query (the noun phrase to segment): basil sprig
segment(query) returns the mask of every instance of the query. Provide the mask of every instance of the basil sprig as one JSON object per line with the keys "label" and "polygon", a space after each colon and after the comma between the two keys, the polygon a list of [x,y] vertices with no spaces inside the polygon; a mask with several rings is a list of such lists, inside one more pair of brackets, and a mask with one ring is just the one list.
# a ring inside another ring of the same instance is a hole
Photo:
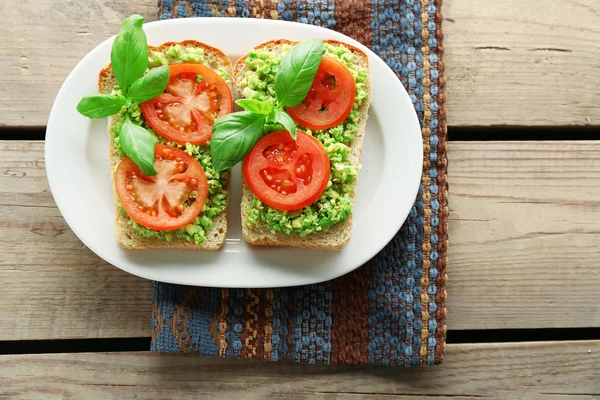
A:
{"label": "basil sprig", "polygon": [[274,107],[271,103],[265,102],[260,101],[252,99],[240,99],[236,101],[239,106],[243,108],[247,111],[258,114],[266,115],[270,115],[274,112]]}
{"label": "basil sprig", "polygon": [[290,134],[295,141],[297,135],[296,132],[296,123],[289,114],[282,110],[278,109],[269,117],[269,122],[274,122],[279,124],[283,126]]}
{"label": "basil sprig", "polygon": [[213,166],[218,171],[222,171],[231,168],[241,160],[253,147],[262,135],[263,129],[267,115],[247,111],[242,111],[226,115],[216,120],[213,129],[211,144],[210,143]]}
{"label": "basil sprig", "polygon": [[301,42],[290,50],[283,59],[275,76],[274,82],[277,101],[280,105],[293,107],[299,104],[306,96],[312,84],[322,58],[326,50],[325,46],[322,40],[312,38]]}
{"label": "basil sprig", "polygon": [[118,113],[125,104],[127,100],[122,96],[115,96],[97,93],[84,96],[77,106],[77,109],[81,114],[90,118],[103,118]]}
{"label": "basil sprig", "polygon": [[227,115],[216,120],[213,127],[211,147],[211,154],[214,167],[218,172],[232,167],[244,158],[260,138],[264,130],[265,123],[274,123],[280,125],[289,132],[292,138],[296,139],[296,123],[283,108],[297,106],[306,96],[315,78],[319,65],[326,50],[323,41],[319,39],[308,39],[298,43],[285,55],[275,76],[275,87],[276,107],[270,103],[253,99],[244,99],[236,101],[238,105],[246,110]]}
{"label": "basil sprig", "polygon": [[169,81],[170,75],[170,70],[168,66],[160,66],[162,67],[153,68],[145,75],[136,80],[130,87],[128,91],[128,98],[135,103],[141,103],[152,99],[163,93]]}
{"label": "basil sprig", "polygon": [[[163,93],[169,81],[170,71],[168,66],[153,68],[144,75],[148,67],[148,48],[146,36],[142,28],[144,20],[142,16],[135,14],[125,19],[113,43],[111,51],[111,61],[112,71],[119,85],[122,94],[116,96],[97,93],[84,96],[77,106],[77,111],[88,118],[104,118],[118,113],[124,108],[147,101]],[[157,175],[154,166],[154,154],[155,144],[152,135],[144,128],[127,119],[123,124],[119,133],[120,142],[124,151],[140,168],[145,175]]]}
{"label": "basil sprig", "polygon": [[142,27],[144,20],[142,16],[135,14],[125,19],[120,30],[116,36],[111,51],[111,56],[112,70],[124,94],[127,95],[129,87],[145,72],[148,66],[148,47],[146,37]]}
{"label": "basil sprig", "polygon": [[148,176],[152,176],[158,174],[154,166],[154,155],[155,143],[153,138],[147,130],[140,126],[133,123],[128,119],[123,124],[120,133],[120,142],[126,153],[140,169],[143,174]]}

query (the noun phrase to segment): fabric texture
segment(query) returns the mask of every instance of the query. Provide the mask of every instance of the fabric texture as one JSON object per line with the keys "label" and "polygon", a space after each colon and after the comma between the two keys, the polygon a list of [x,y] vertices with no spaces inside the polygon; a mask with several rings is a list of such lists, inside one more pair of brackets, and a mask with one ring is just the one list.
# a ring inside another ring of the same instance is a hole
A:
{"label": "fabric texture", "polygon": [[268,18],[297,21],[333,29],[352,37],[369,47],[392,68],[410,95],[421,124],[424,149],[422,181],[416,201],[404,225],[391,242],[367,264],[347,275],[331,281],[301,287],[262,289],[229,289],[189,287],[153,282],[152,350],[159,352],[194,352],[209,355],[311,364],[372,364],[390,366],[415,366],[437,364],[443,360],[446,332],[446,308],[447,226],[448,222],[445,88],[441,21],[441,0],[196,0],[190,1],[160,0],[158,18],[216,17]]}

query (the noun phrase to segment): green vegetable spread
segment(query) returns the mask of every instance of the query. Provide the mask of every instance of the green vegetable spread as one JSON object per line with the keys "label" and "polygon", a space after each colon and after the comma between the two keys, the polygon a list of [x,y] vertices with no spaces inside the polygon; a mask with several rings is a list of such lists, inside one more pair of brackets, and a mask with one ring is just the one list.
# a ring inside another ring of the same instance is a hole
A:
{"label": "green vegetable spread", "polygon": [[[300,211],[291,212],[277,210],[265,205],[255,197],[247,209],[248,213],[246,224],[251,227],[265,222],[272,231],[290,234],[297,233],[301,236],[329,229],[333,225],[344,221],[352,212],[352,203],[351,194],[355,185],[358,169],[350,162],[350,146],[358,130],[359,108],[368,98],[367,83],[368,76],[366,71],[356,67],[353,63],[355,55],[343,45],[334,46],[327,43],[325,55],[340,60],[350,71],[356,80],[356,96],[352,111],[346,120],[338,126],[320,131],[314,131],[298,125],[300,130],[312,135],[322,143],[328,154],[331,166],[330,180],[327,188],[316,202]],[[276,72],[285,54],[277,54],[266,50],[250,51],[246,59],[246,64],[249,68],[242,80],[240,88],[244,97],[276,104],[274,81]],[[266,124],[264,134],[282,129],[279,124]],[[290,47],[283,51],[289,51]]]}
{"label": "green vegetable spread", "polygon": [[[212,218],[224,211],[227,207],[229,172],[218,172],[214,170],[210,152],[210,142],[200,145],[194,145],[188,144],[184,146],[168,141],[154,132],[144,119],[139,104],[126,104],[118,114],[118,121],[111,127],[110,132],[116,151],[124,158],[125,154],[119,139],[119,134],[122,125],[128,116],[133,123],[144,127],[152,134],[157,144],[164,144],[184,150],[201,164],[207,179],[209,193],[203,209],[196,220],[183,228],[171,231],[157,231],[144,227],[129,218],[129,224],[142,236],[170,241],[175,237],[181,238],[191,242],[200,243],[204,242],[206,238],[206,232],[212,228]],[[203,50],[189,46],[173,45],[163,52],[151,52],[149,59],[149,68],[183,62],[205,63]],[[229,84],[229,76],[225,70],[219,70],[218,72]],[[116,86],[112,94],[117,95],[121,94],[121,90]],[[119,205],[120,212],[127,215],[123,207]]]}

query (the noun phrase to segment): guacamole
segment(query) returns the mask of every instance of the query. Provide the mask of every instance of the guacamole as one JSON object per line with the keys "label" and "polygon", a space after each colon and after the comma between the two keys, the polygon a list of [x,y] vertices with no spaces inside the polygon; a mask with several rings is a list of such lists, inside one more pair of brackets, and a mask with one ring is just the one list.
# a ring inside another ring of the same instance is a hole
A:
{"label": "guacamole", "polygon": [[[264,223],[274,232],[294,233],[305,236],[315,232],[325,231],[335,224],[345,221],[352,212],[353,206],[351,196],[359,169],[350,162],[350,146],[358,130],[358,123],[360,116],[358,109],[368,98],[367,83],[368,75],[366,71],[355,67],[353,63],[354,54],[343,45],[326,44],[326,56],[340,60],[350,71],[356,80],[356,95],[352,111],[346,120],[338,126],[320,131],[314,131],[298,125],[299,129],[313,136],[322,143],[328,154],[331,166],[329,185],[318,200],[300,211],[291,212],[277,210],[264,204],[255,197],[247,209],[248,215],[246,224],[251,227]],[[274,82],[274,77],[285,52],[292,47],[288,46],[282,53],[278,54],[265,50],[250,51],[246,59],[246,64],[249,68],[242,80],[240,89],[244,97],[276,104]],[[265,127],[265,134],[281,129],[281,126],[272,124]]]}
{"label": "guacamole", "polygon": [[[185,144],[185,146],[170,142],[155,133],[145,121],[138,104],[126,104],[117,115],[118,120],[110,130],[115,149],[121,156],[126,157],[119,141],[119,134],[122,124],[128,116],[133,123],[143,126],[153,135],[156,143],[169,145],[183,150],[198,161],[204,170],[208,183],[208,196],[203,209],[195,221],[184,227],[173,231],[155,231],[138,224],[130,218],[128,223],[142,236],[170,241],[177,237],[199,244],[206,240],[206,232],[212,228],[212,218],[224,211],[227,207],[228,193],[227,189],[229,182],[230,175],[228,171],[220,172],[215,171],[210,154],[210,142],[200,145]],[[171,46],[164,52],[151,52],[149,56],[149,67],[156,67],[162,65],[167,65],[178,62],[187,62],[204,63],[204,50],[192,47],[177,45]],[[224,69],[216,71],[229,83],[230,77]],[[118,208],[121,213],[127,215],[123,207],[119,203]],[[117,86],[113,91],[113,94],[120,94],[120,90]]]}

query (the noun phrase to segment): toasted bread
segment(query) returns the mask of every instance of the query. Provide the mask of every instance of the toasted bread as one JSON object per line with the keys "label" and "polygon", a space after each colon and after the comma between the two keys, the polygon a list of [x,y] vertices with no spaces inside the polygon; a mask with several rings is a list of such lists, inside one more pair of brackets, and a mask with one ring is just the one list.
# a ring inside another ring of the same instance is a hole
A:
{"label": "toasted bread", "polygon": [[[343,222],[334,225],[326,231],[315,232],[303,237],[296,233],[290,234],[279,232],[274,232],[262,221],[256,226],[248,227],[246,221],[248,214],[247,208],[253,200],[254,196],[245,182],[243,182],[241,208],[243,236],[248,243],[256,245],[287,246],[322,249],[323,250],[340,250],[350,241],[352,228],[352,214]],[[367,71],[369,78],[367,82],[368,99],[359,107],[360,117],[358,125],[359,129],[350,147],[350,160],[355,166],[360,167],[360,161],[367,118],[367,112],[370,104],[371,92],[370,77],[368,57],[363,51],[348,44],[332,40],[323,41],[335,45],[344,45],[355,55],[354,62],[359,67]],[[255,49],[266,49],[273,52],[282,52],[282,45],[295,45],[296,42],[285,40],[274,40],[258,45]],[[240,88],[240,82],[248,68],[245,63],[247,56],[243,56],[236,64],[234,70],[234,85],[236,89]],[[350,195],[354,202],[355,188]]]}
{"label": "toasted bread", "polygon": [[[122,247],[130,249],[155,248],[168,248],[214,250],[218,250],[224,245],[227,228],[227,215],[226,210],[212,218],[213,227],[206,232],[206,238],[203,243],[197,244],[175,236],[170,241],[142,236],[129,224],[130,218],[117,209],[119,203],[115,188],[114,175],[117,167],[123,159],[116,150],[110,134],[110,128],[118,122],[117,117],[113,116],[109,120],[109,145],[111,169],[113,180],[113,189],[115,205],[116,225],[116,233],[117,241]],[[215,70],[222,68],[232,77],[232,65],[230,59],[221,51],[197,41],[188,40],[179,43],[169,42],[156,47],[149,46],[149,52],[166,52],[172,45],[180,45],[184,47],[203,48],[206,64]],[[117,84],[116,79],[112,73],[110,64],[100,72],[98,84],[100,93],[110,93]],[[167,58],[170,63],[177,63],[170,58]],[[233,88],[230,84],[230,90],[234,93]]]}

